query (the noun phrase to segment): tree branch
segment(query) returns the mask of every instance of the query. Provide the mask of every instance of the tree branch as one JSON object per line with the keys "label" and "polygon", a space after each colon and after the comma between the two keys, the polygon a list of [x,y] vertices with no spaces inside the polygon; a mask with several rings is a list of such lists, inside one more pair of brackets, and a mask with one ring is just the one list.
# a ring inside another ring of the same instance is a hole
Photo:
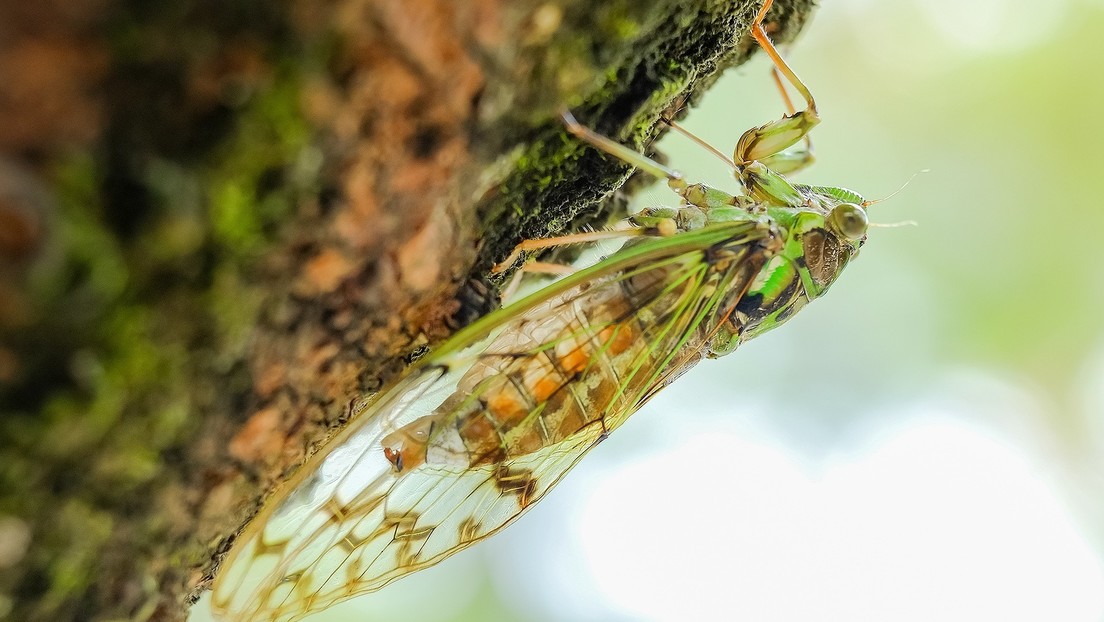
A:
{"label": "tree branch", "polygon": [[[568,139],[557,117],[565,105],[597,131],[642,148],[663,128],[657,121],[699,97],[723,68],[743,62],[754,49],[745,32],[760,0],[515,1],[387,0],[192,2],[101,0],[84,10],[46,2],[0,8],[9,35],[0,42],[0,342],[0,616],[15,620],[183,619],[187,603],[207,587],[222,553],[265,497],[343,423],[352,401],[381,387],[429,347],[496,304],[497,281],[486,270],[520,241],[605,222],[618,211],[609,198],[629,169]],[[792,38],[809,14],[811,0],[780,1],[768,20],[776,39]]]}

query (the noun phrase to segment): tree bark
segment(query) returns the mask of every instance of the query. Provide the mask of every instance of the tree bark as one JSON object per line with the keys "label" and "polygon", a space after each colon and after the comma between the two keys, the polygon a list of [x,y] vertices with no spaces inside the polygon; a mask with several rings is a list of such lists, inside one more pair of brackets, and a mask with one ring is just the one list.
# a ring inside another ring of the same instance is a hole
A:
{"label": "tree bark", "polygon": [[[0,15],[0,620],[180,620],[216,571],[219,558],[267,495],[344,422],[352,401],[377,389],[459,326],[494,308],[501,281],[487,271],[519,241],[607,222],[621,203],[608,200],[629,174],[628,167],[590,150],[580,157],[557,119],[563,106],[603,134],[642,148],[661,130],[660,115],[675,114],[702,93],[723,68],[743,62],[755,48],[745,33],[762,0],[633,0],[593,3],[576,0],[331,0],[327,2],[94,0],[77,7],[59,1],[3,4]],[[792,38],[808,16],[812,0],[778,1],[767,26],[777,40]]]}

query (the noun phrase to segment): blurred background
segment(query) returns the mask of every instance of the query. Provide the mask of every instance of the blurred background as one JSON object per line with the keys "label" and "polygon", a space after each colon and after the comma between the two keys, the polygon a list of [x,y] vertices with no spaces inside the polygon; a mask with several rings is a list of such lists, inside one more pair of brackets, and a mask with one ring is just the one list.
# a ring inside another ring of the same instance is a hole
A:
{"label": "blurred background", "polygon": [[[816,96],[824,121],[813,133],[819,162],[797,177],[803,182],[850,187],[871,199],[887,196],[924,169],[902,192],[869,210],[875,223],[917,220],[918,226],[873,229],[860,257],[826,296],[787,325],[722,360],[704,363],[662,394],[591,455],[545,501],[503,534],[371,596],[333,608],[309,621],[380,620],[458,621],[523,620],[1104,620],[1104,241],[1104,203],[1100,198],[1103,84],[1098,75],[1104,35],[1104,3],[1099,0],[1011,1],[829,0],[787,56]],[[728,152],[744,129],[779,116],[782,107],[762,57],[724,77],[685,122],[691,130]],[[658,146],[690,178],[732,188],[728,171],[703,150],[672,134]],[[639,197],[639,206],[669,203],[670,192],[659,186]]]}

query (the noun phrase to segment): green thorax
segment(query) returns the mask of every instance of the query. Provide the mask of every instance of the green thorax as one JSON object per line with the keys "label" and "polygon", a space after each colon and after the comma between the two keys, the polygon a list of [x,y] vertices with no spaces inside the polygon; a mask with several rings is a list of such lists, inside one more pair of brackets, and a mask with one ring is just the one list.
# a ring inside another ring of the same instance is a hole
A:
{"label": "green thorax", "polygon": [[864,242],[867,224],[863,198],[850,190],[832,187],[818,187],[790,184],[784,181],[772,187],[779,194],[765,193],[765,198],[731,197],[726,201],[718,191],[709,188],[687,193],[687,199],[702,198],[683,209],[692,212],[699,209],[703,215],[683,220],[681,225],[690,228],[703,220],[706,224],[744,219],[754,219],[768,222],[781,238],[780,249],[767,261],[745,293],[721,312],[727,314],[711,343],[709,355],[715,357],[729,353],[742,343],[782,324],[807,304],[827,291]]}

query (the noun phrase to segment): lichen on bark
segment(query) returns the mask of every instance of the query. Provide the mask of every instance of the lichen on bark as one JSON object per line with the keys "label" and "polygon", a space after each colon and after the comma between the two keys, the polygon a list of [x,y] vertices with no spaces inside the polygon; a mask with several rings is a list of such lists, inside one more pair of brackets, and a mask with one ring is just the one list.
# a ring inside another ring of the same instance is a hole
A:
{"label": "lichen on bark", "polygon": [[[742,63],[754,49],[745,34],[759,0],[536,1],[356,0],[261,2],[99,0],[80,11],[59,2],[0,7],[10,35],[0,45],[0,342],[0,618],[19,620],[183,619],[188,602],[206,587],[222,552],[265,496],[343,422],[352,401],[378,388],[458,326],[494,306],[497,283],[486,271],[519,241],[606,222],[612,215],[610,197],[630,170],[568,138],[556,117],[565,106],[598,131],[643,149],[660,130],[657,120],[696,100],[724,67]],[[767,25],[783,41],[796,33],[811,10],[809,0],[779,1]]]}

